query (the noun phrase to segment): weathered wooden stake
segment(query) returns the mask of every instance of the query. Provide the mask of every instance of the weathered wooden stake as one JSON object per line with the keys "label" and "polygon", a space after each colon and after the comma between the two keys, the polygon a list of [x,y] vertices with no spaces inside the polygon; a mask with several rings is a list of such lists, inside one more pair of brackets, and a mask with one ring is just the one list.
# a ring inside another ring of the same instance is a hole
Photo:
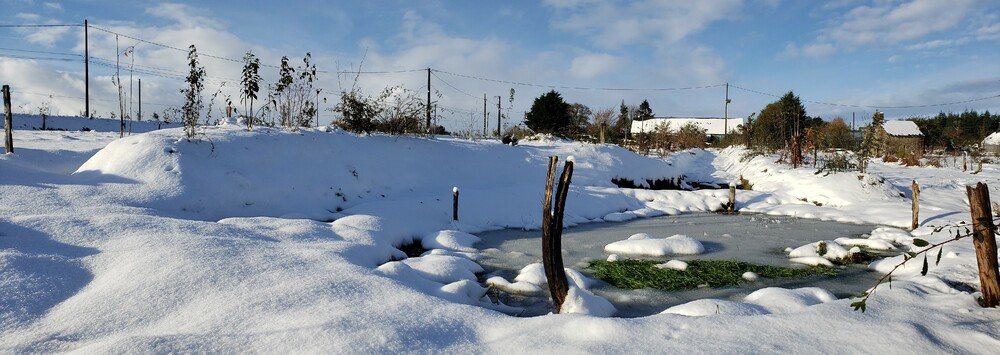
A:
{"label": "weathered wooden stake", "polygon": [[543,202],[542,233],[542,252],[543,266],[553,303],[554,313],[559,313],[568,292],[568,283],[563,264],[561,249],[561,237],[566,196],[568,191],[573,169],[573,161],[567,161],[558,185],[555,191],[555,210],[552,209],[553,189],[556,170],[557,157],[551,156],[549,160],[545,191]]}
{"label": "weathered wooden stake", "polygon": [[919,216],[919,196],[920,190],[918,185],[914,179],[911,186],[912,197],[911,216],[912,214],[911,226],[911,230],[915,230],[918,226]]}
{"label": "weathered wooden stake", "polygon": [[735,211],[736,195],[736,186],[732,184],[729,188],[729,201],[728,212],[730,213],[734,213]]}
{"label": "weathered wooden stake", "polygon": [[994,231],[996,227],[993,225],[988,186],[982,183],[977,183],[975,187],[967,186],[968,195],[973,226],[973,243],[975,247],[981,284],[982,298],[983,307],[994,307],[1000,305],[1000,281],[998,281],[998,270],[997,249]]}
{"label": "weathered wooden stake", "polygon": [[459,195],[459,191],[458,187],[453,187],[453,221],[458,221],[458,209]]}
{"label": "weathered wooden stake", "polygon": [[4,108],[5,132],[5,153],[13,153],[14,150],[12,132],[13,128],[11,108],[11,104],[10,89],[9,85],[2,85],[2,91]]}

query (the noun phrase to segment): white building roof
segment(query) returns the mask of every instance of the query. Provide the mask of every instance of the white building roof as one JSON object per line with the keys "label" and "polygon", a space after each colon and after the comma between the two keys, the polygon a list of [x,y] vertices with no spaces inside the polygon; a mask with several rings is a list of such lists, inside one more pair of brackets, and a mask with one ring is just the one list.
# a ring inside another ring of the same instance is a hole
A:
{"label": "white building roof", "polygon": [[653,132],[658,125],[669,124],[670,130],[675,131],[689,123],[692,123],[706,130],[706,134],[711,135],[725,135],[727,127],[729,131],[736,130],[738,126],[743,125],[745,120],[741,117],[732,117],[727,119],[721,118],[693,118],[667,117],[665,118],[655,118],[642,121],[633,121],[631,127],[631,133],[646,133]]}
{"label": "white building roof", "polygon": [[923,135],[918,126],[913,121],[895,120],[893,121],[888,121],[883,124],[883,128],[885,129],[886,133],[892,136],[923,136]]}
{"label": "white building roof", "polygon": [[994,132],[985,138],[982,143],[984,145],[1000,145],[1000,132]]}

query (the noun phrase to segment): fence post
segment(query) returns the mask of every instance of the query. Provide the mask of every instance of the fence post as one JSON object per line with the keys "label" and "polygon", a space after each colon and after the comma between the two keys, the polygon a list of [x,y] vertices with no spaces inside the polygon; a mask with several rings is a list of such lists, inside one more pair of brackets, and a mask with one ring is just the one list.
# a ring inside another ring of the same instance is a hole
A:
{"label": "fence post", "polygon": [[732,184],[729,188],[729,201],[728,212],[731,213],[735,213],[736,193],[736,186]]}
{"label": "fence post", "polygon": [[915,230],[918,226],[919,216],[919,195],[920,191],[919,186],[915,180],[913,179],[911,187],[912,202],[911,211],[912,218],[911,223],[911,230]]}
{"label": "fence post", "polygon": [[558,158],[550,155],[543,202],[542,231],[542,252],[543,266],[551,296],[553,301],[554,313],[560,313],[561,307],[568,293],[568,283],[563,263],[561,251],[561,236],[566,196],[568,191],[573,169],[573,162],[570,158],[566,163],[558,185],[555,191],[555,207],[553,212],[552,206],[553,198],[553,188]]}
{"label": "fence post", "polygon": [[998,270],[997,249],[995,237],[995,227],[993,223],[988,186],[982,183],[977,183],[975,187],[967,186],[967,190],[973,227],[973,242],[976,253],[982,292],[982,303],[984,307],[994,307],[1000,304],[1000,281],[998,281]]}
{"label": "fence post", "polygon": [[10,89],[9,85],[3,85],[2,90],[4,109],[5,133],[5,153],[13,153],[14,150],[12,132],[13,128],[11,108],[11,104]]}
{"label": "fence post", "polygon": [[459,193],[459,189],[456,185],[456,187],[453,187],[453,221],[458,221],[458,213]]}

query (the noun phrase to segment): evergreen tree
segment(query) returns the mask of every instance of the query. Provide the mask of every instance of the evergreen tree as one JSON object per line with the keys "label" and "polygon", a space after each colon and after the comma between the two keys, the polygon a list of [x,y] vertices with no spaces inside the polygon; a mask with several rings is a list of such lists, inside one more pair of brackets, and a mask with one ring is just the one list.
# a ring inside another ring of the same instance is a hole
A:
{"label": "evergreen tree", "polygon": [[571,126],[572,122],[569,110],[569,104],[566,103],[558,92],[553,90],[540,96],[534,100],[530,110],[525,115],[525,125],[536,133],[550,133],[560,135],[566,135],[567,129]]}
{"label": "evergreen tree", "polygon": [[625,138],[630,140],[631,136],[631,120],[632,116],[630,108],[625,104],[624,100],[622,100],[619,110],[619,119],[616,123],[616,128],[624,128]]}
{"label": "evergreen tree", "polygon": [[752,127],[753,144],[759,148],[776,149],[784,146],[796,132],[796,127],[800,132],[807,128],[822,124],[822,119],[808,117],[799,97],[790,91],[778,100],[767,105],[759,114]]}
{"label": "evergreen tree", "polygon": [[651,109],[650,105],[647,100],[643,100],[635,114],[634,120],[639,121],[643,121],[654,118],[654,115]]}
{"label": "evergreen tree", "polygon": [[861,173],[865,173],[869,161],[873,158],[881,155],[885,148],[887,137],[883,127],[884,121],[884,113],[876,111],[873,117],[872,123],[866,127],[861,145],[858,154],[858,167]]}

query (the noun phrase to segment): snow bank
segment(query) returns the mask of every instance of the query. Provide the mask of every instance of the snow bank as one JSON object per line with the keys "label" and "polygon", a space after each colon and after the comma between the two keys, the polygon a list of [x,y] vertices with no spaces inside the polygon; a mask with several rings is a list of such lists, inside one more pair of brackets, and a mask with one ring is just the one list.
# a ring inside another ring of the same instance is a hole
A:
{"label": "snow bank", "polygon": [[[122,198],[137,206],[152,207],[188,218],[215,220],[236,216],[292,216],[323,220],[337,219],[340,212],[355,206],[381,201],[415,200],[431,210],[410,217],[428,220],[432,211],[434,225],[441,226],[450,221],[450,191],[456,186],[462,188],[461,217],[465,220],[485,212],[490,207],[534,199],[542,193],[548,155],[575,156],[574,184],[569,200],[587,200],[595,193],[583,186],[612,187],[611,178],[624,177],[637,180],[679,177],[682,173],[667,162],[637,155],[617,146],[556,142],[530,142],[513,147],[490,141],[474,141],[443,137],[432,139],[380,136],[360,137],[337,130],[305,129],[293,132],[264,128],[247,131],[236,124],[202,128],[200,135],[191,141],[182,138],[180,129],[167,129],[128,137],[112,142],[78,169],[77,174],[113,176],[141,183],[146,192],[122,194]],[[588,205],[572,203],[568,214],[580,213],[587,221],[606,214],[609,210],[642,208],[633,202],[622,201],[612,206],[598,206],[598,211],[574,210]],[[504,220],[520,222],[523,218],[519,214],[499,216]]]}
{"label": "snow bank", "polygon": [[[684,173],[731,181],[743,173],[755,187],[737,192],[737,206],[745,212],[909,226],[908,186],[914,178],[921,182],[921,227],[911,232],[889,229],[873,231],[870,240],[884,240],[909,250],[914,236],[935,243],[952,238],[950,229],[937,232],[930,226],[969,220],[964,185],[1000,177],[1000,169],[989,163],[977,176],[946,168],[908,168],[875,161],[860,181],[855,173],[824,175],[773,163],[775,156],[740,162],[738,149],[696,152],[660,160],[636,156],[615,147],[564,142],[526,142],[516,148],[489,141],[467,141],[450,138],[359,137],[334,130],[286,131],[261,129],[250,132],[228,125],[208,128],[194,143],[183,139],[181,130],[163,130],[116,140],[117,133],[16,131],[21,147],[15,154],[0,155],[0,296],[0,347],[8,352],[162,353],[169,352],[326,352],[350,349],[360,352],[539,353],[679,352],[695,348],[722,354],[767,348],[796,353],[906,352],[976,353],[996,349],[998,311],[977,306],[975,260],[971,242],[965,239],[928,252],[931,259],[944,254],[927,276],[919,276],[920,259],[906,264],[893,279],[893,288],[880,287],[863,314],[850,310],[850,300],[836,300],[820,291],[765,289],[736,301],[701,300],[674,307],[664,314],[637,319],[609,319],[572,314],[523,318],[504,316],[486,294],[486,287],[470,280],[476,273],[468,232],[509,227],[536,228],[546,156],[576,156],[577,172],[568,200],[566,224],[597,222],[610,214],[679,213],[717,209],[727,198],[725,191],[653,191],[616,189],[609,178],[623,174],[636,181]],[[607,315],[600,299],[581,292],[588,281],[570,271],[574,293],[564,310]],[[540,265],[526,267],[525,276],[507,286],[542,293]],[[396,246],[418,242],[436,248],[409,260]],[[461,221],[451,221],[451,188],[462,188]],[[884,273],[902,258],[890,258],[868,266]],[[693,318],[676,314],[726,316]],[[97,153],[99,143],[115,140]]]}
{"label": "snow bank", "polygon": [[697,300],[669,308],[661,313],[668,314],[676,314],[688,316],[733,315],[743,316],[769,314],[785,314],[805,311],[810,306],[818,304],[836,301],[836,297],[828,291],[820,288],[810,287],[789,290],[787,289],[770,287],[758,290],[744,297],[742,302],[736,302],[725,300],[707,299]]}
{"label": "snow bank", "polygon": [[627,240],[610,243],[604,247],[605,251],[609,253],[624,254],[639,256],[653,256],[657,257],[673,255],[682,255],[699,254],[704,253],[705,249],[701,243],[694,239],[684,235],[674,235],[670,237],[659,239],[651,235],[644,233],[631,235]]}

